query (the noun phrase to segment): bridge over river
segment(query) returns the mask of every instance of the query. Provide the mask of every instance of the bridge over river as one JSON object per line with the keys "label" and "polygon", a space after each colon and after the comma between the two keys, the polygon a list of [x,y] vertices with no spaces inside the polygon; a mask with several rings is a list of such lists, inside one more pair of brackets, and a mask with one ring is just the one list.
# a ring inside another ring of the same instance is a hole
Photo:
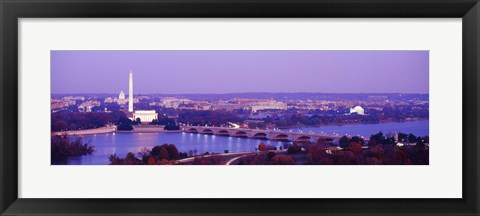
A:
{"label": "bridge over river", "polygon": [[260,139],[266,139],[284,141],[309,141],[316,142],[319,138],[337,140],[343,136],[334,135],[330,134],[323,134],[300,132],[293,132],[273,130],[255,129],[232,128],[226,127],[220,127],[198,126],[184,126],[181,128],[183,132],[191,133],[208,134],[224,136],[239,137],[251,138]]}

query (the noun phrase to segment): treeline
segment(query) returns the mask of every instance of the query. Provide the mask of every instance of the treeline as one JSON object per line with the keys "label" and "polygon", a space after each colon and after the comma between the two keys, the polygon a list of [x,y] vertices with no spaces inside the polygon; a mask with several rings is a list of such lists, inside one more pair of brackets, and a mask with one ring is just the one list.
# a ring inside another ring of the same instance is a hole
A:
{"label": "treeline", "polygon": [[349,138],[345,136],[340,139],[340,149],[335,146],[329,141],[324,139],[320,139],[316,142],[295,142],[282,147],[287,151],[277,151],[276,147],[263,144],[258,145],[259,154],[251,155],[242,158],[238,161],[238,165],[315,165],[429,165],[429,159],[428,136],[424,137],[417,137],[412,134],[402,134],[402,139],[407,142],[412,141],[413,145],[406,144],[404,145],[398,145],[394,138],[390,137],[385,137],[382,133],[378,133],[371,136],[370,142],[366,143],[361,137],[353,137]]}
{"label": "treeline", "polygon": [[82,137],[72,137],[70,138],[65,135],[59,136],[61,135],[51,136],[51,160],[52,164],[64,164],[67,158],[73,156],[78,156],[90,154],[94,152],[95,148],[88,142],[84,143]]}
{"label": "treeline", "polygon": [[75,112],[61,111],[59,112],[51,113],[51,131],[57,132],[58,131],[77,130],[81,130],[97,128],[105,126],[109,124],[117,125],[117,130],[133,130],[132,123],[133,123],[124,113],[120,111],[110,112]]}
{"label": "treeline", "polygon": [[164,129],[167,130],[180,130],[180,128],[176,123],[174,119],[168,118],[169,117],[159,115],[157,119],[152,120],[152,122],[148,124],[155,125],[164,125]]}
{"label": "treeline", "polygon": [[121,158],[114,154],[109,157],[110,165],[168,165],[175,164],[176,160],[188,157],[188,154],[185,152],[179,152],[175,145],[171,144],[162,144],[164,145],[154,147],[150,150],[146,148],[142,149],[137,155],[131,152],[128,153],[125,158]]}
{"label": "treeline", "polygon": [[206,125],[215,126],[227,125],[229,121],[236,123],[243,122],[245,119],[241,117],[235,112],[221,110],[215,111],[207,111],[187,110],[183,110],[178,113],[179,117],[178,120],[181,122],[190,124],[196,126],[202,126]]}
{"label": "treeline", "polygon": [[425,147],[424,143],[411,146],[409,145],[400,146],[396,145],[373,144],[368,146],[368,148],[364,148],[360,143],[354,142],[350,142],[347,147],[340,150],[332,150],[328,151],[329,147],[320,142],[308,144],[304,146],[307,155],[306,156],[307,160],[305,164],[337,165],[429,165],[429,149]]}
{"label": "treeline", "polygon": [[379,123],[380,119],[376,116],[370,115],[318,115],[320,114],[308,115],[300,114],[294,113],[296,114],[287,114],[279,116],[267,117],[262,122],[258,123],[254,122],[248,124],[250,128],[264,128],[268,125],[274,125],[281,128],[283,127],[306,126],[328,125],[337,124],[365,123]]}
{"label": "treeline", "polygon": [[[423,146],[426,144],[424,143],[429,143],[429,136],[422,136],[424,137],[417,136],[411,133],[410,134],[402,133],[398,133],[397,141],[393,136],[384,136],[382,132],[379,132],[379,133],[371,135],[368,144],[369,146],[373,146],[378,144],[387,145],[393,145],[397,143],[398,140],[398,142],[403,143],[415,143],[416,145]],[[343,147],[341,143],[340,142],[341,147]]]}

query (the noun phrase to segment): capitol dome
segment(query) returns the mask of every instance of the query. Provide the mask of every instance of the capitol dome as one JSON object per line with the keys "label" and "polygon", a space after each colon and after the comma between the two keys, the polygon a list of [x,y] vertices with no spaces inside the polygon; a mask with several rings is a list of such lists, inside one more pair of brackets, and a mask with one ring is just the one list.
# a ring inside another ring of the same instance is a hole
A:
{"label": "capitol dome", "polygon": [[119,97],[117,98],[121,99],[125,99],[125,92],[124,94],[123,90],[119,93]]}

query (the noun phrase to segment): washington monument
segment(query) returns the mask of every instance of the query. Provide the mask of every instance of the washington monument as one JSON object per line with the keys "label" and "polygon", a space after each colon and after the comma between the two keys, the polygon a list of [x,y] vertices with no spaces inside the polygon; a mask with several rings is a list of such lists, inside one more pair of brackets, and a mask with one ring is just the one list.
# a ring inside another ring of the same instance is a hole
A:
{"label": "washington monument", "polygon": [[133,112],[133,74],[132,70],[130,70],[129,77],[129,93],[128,110],[129,112]]}

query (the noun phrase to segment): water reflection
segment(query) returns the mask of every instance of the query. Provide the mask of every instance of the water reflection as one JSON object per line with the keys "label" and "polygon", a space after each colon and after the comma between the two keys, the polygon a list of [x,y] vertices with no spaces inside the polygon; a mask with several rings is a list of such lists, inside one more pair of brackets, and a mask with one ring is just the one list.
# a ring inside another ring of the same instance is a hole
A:
{"label": "water reflection", "polygon": [[[175,144],[180,152],[185,152],[196,149],[199,154],[207,152],[223,153],[226,149],[231,152],[250,151],[254,151],[260,143],[265,143],[269,145],[281,146],[284,142],[280,141],[267,140],[213,135],[185,133],[124,133],[118,132],[113,134],[101,134],[84,136],[84,141],[90,140],[91,144],[95,146],[96,150],[92,155],[68,158],[67,164],[98,165],[105,165],[109,163],[108,157],[113,154],[123,157],[129,152],[137,153],[143,148],[151,149],[156,145],[169,144]],[[400,131],[407,133],[412,133],[418,136],[428,135],[429,129],[429,121],[422,121],[395,123],[388,123],[364,125],[329,126],[305,128],[287,129],[294,131],[312,131],[316,133],[339,134],[353,134],[368,137],[372,134],[381,131],[385,133]]]}

